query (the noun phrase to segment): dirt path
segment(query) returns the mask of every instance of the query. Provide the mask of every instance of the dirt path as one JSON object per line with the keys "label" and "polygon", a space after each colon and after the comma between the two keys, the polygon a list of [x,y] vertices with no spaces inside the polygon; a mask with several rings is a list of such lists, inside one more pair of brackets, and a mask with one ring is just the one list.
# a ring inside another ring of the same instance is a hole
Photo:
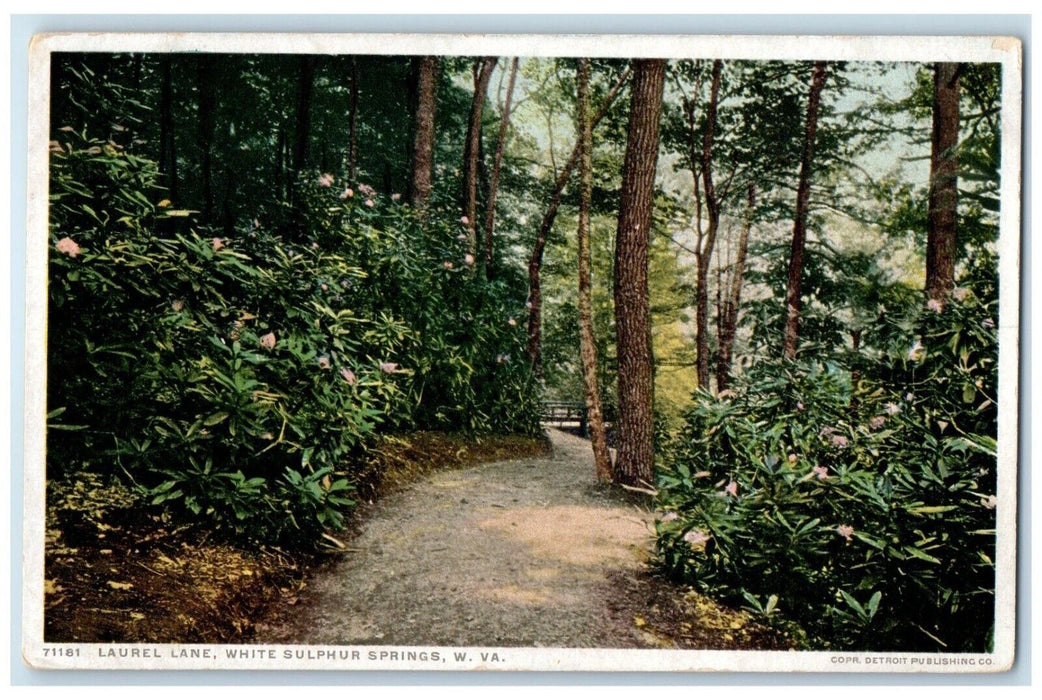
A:
{"label": "dirt path", "polygon": [[552,429],[553,452],[549,456],[491,463],[464,470],[440,473],[380,502],[351,546],[353,552],[315,576],[302,598],[276,622],[259,627],[255,642],[475,646],[633,647],[649,645],[624,607],[613,602],[617,595],[613,581],[639,569],[651,544],[650,514],[596,484],[588,442]]}

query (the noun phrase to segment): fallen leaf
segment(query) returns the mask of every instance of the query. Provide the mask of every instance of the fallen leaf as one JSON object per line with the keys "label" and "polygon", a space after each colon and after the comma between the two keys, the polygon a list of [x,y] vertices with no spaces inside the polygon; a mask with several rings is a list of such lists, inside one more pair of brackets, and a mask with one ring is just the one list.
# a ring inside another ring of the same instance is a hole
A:
{"label": "fallen leaf", "polygon": [[116,590],[127,590],[133,588],[133,584],[128,583],[124,583],[113,581],[107,581],[108,586]]}

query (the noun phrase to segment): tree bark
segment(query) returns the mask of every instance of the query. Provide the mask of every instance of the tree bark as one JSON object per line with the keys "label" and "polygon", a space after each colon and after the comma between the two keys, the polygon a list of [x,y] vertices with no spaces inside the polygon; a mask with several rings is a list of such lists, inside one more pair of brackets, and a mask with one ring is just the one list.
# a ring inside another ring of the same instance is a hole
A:
{"label": "tree bark", "polygon": [[477,186],[482,118],[483,110],[489,81],[498,59],[494,57],[485,57],[475,64],[474,81],[474,92],[464,151],[463,196],[463,215],[466,219],[467,239],[468,252],[473,255],[477,248],[477,231],[476,227],[477,205]]}
{"label": "tree bark", "polygon": [[748,187],[746,212],[735,258],[728,280],[728,294],[723,304],[718,345],[718,360],[716,374],[717,392],[726,390],[729,386],[734,342],[737,326],[738,312],[749,238],[756,199],[756,187],[751,183]]}
{"label": "tree bark", "polygon": [[163,54],[160,60],[160,77],[161,81],[160,98],[160,125],[159,170],[168,193],[168,199],[175,204],[179,202],[175,133],[173,118],[172,73],[171,58],[169,54]]}
{"label": "tree bark", "polygon": [[432,189],[437,85],[441,64],[440,56],[424,56],[419,59],[419,73],[417,83],[417,103],[414,122],[414,139],[412,163],[412,176],[410,186],[410,201],[413,208],[419,211],[426,210]]}
{"label": "tree bark", "polygon": [[605,432],[598,381],[596,348],[593,327],[593,316],[591,290],[590,224],[592,200],[592,125],[589,112],[589,93],[590,65],[588,59],[580,59],[577,72],[578,110],[577,119],[580,153],[579,163],[580,197],[577,238],[578,258],[578,303],[581,358],[587,418],[594,458],[596,477],[602,484],[612,481],[612,465]]}
{"label": "tree bark", "polygon": [[298,81],[296,138],[294,146],[294,168],[298,174],[309,165],[310,153],[310,119],[311,105],[314,77],[314,58],[310,56],[301,56],[298,68]]}
{"label": "tree bark", "polygon": [[484,260],[486,276],[491,277],[493,257],[493,236],[499,180],[510,120],[511,103],[518,69],[519,59],[514,57],[512,64],[501,118],[493,167],[489,184],[484,232],[485,240],[485,253]]}
{"label": "tree bark", "polygon": [[[716,240],[720,217],[720,207],[713,179],[712,164],[712,154],[716,123],[722,61],[718,59],[713,62],[710,94],[700,156],[701,172],[708,221],[704,237],[696,251],[696,325],[697,379],[700,388],[708,389],[709,375],[708,300],[708,284],[709,266]],[[693,109],[690,118],[694,129]],[[698,178],[693,165],[693,175]]]}
{"label": "tree bark", "polygon": [[784,357],[789,360],[795,360],[798,341],[801,306],[801,282],[806,242],[806,223],[808,210],[814,147],[817,129],[821,94],[827,75],[826,64],[822,60],[814,64],[808,102],[804,139],[797,192],[797,198],[787,280],[786,311],[783,351]]}
{"label": "tree bark", "polygon": [[926,293],[928,298],[943,304],[954,286],[954,262],[957,227],[957,169],[956,150],[958,143],[960,111],[959,63],[937,63],[934,67],[934,84],[927,251],[926,260]]}
{"label": "tree bark", "polygon": [[634,73],[615,256],[615,283],[614,294],[617,337],[619,410],[618,449],[614,480],[625,485],[648,487],[654,479],[653,414],[653,365],[650,338],[651,330],[648,288],[648,255],[659,138],[659,121],[661,112],[666,62],[660,59],[634,60]]}
{"label": "tree bark", "polygon": [[[541,348],[541,269],[547,239],[552,228],[562,199],[564,190],[578,161],[580,152],[579,143],[576,143],[568,161],[556,179],[548,207],[541,222],[528,264],[529,282],[529,305],[527,354],[534,373],[538,377],[542,377]],[[608,111],[629,78],[631,70],[627,69],[615,83],[593,121],[592,130],[596,127]]]}
{"label": "tree bark", "polygon": [[200,54],[196,61],[197,76],[200,165],[200,177],[202,192],[201,219],[203,223],[210,223],[214,206],[212,154],[215,124],[216,98],[216,81],[214,73],[216,66],[215,56],[208,54]]}
{"label": "tree bark", "polygon": [[352,57],[350,63],[351,82],[349,100],[349,142],[348,165],[348,183],[357,183],[357,165],[358,159],[357,136],[357,123],[359,88],[359,74],[356,57]]}

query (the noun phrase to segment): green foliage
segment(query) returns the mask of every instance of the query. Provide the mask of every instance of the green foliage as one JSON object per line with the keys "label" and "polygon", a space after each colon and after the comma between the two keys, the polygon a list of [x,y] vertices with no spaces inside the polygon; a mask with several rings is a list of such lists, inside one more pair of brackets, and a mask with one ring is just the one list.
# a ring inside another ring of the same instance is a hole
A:
{"label": "green foliage", "polygon": [[988,648],[994,611],[996,312],[989,290],[961,288],[941,312],[929,309],[894,322],[882,320],[872,330],[878,349],[857,363],[853,384],[849,368],[827,362],[761,363],[752,368],[731,391],[720,397],[701,394],[674,449],[674,463],[661,474],[659,504],[666,513],[656,525],[661,563],[671,575],[769,618],[796,622],[821,645],[852,649],[983,651]]}
{"label": "green foliage", "polygon": [[74,132],[61,132],[67,143],[52,146],[52,250],[50,292],[49,468],[54,477],[69,469],[122,470],[151,495],[153,503],[177,508],[231,533],[268,540],[309,538],[319,529],[340,527],[355,483],[354,462],[375,431],[424,427],[531,433],[539,428],[531,376],[521,357],[524,335],[514,317],[523,306],[504,289],[478,279],[464,256],[456,225],[422,224],[407,207],[363,184],[350,193],[327,174],[307,179],[297,196],[307,226],[289,238],[255,226],[233,237],[188,232],[157,236],[165,221],[186,220],[191,213],[152,204],[156,171],[152,163]]}

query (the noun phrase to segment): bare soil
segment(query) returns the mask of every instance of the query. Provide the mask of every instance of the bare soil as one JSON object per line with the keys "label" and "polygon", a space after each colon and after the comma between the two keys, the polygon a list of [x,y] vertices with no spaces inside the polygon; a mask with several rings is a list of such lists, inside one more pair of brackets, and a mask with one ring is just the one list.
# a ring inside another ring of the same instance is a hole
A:
{"label": "bare soil", "polygon": [[[251,640],[256,622],[272,606],[291,607],[305,587],[312,571],[321,570],[334,554],[326,550],[298,551],[272,547],[252,547],[220,540],[204,526],[180,524],[121,484],[84,472],[71,479],[49,484],[45,551],[44,640],[51,642],[193,643],[243,643]],[[549,449],[545,441],[508,435],[476,441],[456,435],[423,432],[383,439],[372,451],[357,493],[365,504],[435,471],[453,469],[480,462],[522,455],[542,455]],[[355,529],[366,511],[363,506],[351,521]]]}
{"label": "bare soil", "polygon": [[389,644],[402,645],[657,648],[788,648],[788,644],[774,631],[755,624],[744,613],[728,610],[691,591],[681,590],[655,576],[648,563],[653,539],[653,514],[640,499],[596,483],[588,441],[551,429],[552,454],[490,463],[459,471],[437,473],[375,504],[344,557],[310,577],[307,588],[293,604],[278,607],[254,628],[254,642],[309,644]]}

